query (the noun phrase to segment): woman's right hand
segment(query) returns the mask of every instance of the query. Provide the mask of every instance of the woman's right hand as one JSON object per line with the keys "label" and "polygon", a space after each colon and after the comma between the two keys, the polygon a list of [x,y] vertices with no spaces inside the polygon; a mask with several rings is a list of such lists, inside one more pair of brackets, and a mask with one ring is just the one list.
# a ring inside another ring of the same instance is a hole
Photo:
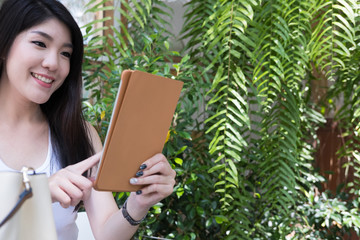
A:
{"label": "woman's right hand", "polygon": [[81,175],[88,170],[95,166],[100,161],[101,153],[103,152],[99,152],[91,157],[76,164],[67,167],[60,170],[51,176],[49,178],[49,186],[51,194],[52,202],[59,202],[63,208],[67,208],[70,206],[75,206],[81,201],[88,199],[90,195],[91,190],[93,186],[93,182],[90,177],[89,179]]}

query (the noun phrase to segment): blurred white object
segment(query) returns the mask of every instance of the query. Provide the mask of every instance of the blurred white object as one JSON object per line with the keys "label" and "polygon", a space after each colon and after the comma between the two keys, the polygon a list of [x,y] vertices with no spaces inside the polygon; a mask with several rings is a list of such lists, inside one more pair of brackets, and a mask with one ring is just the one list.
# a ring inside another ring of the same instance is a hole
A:
{"label": "blurred white object", "polygon": [[94,236],[93,236],[89,221],[87,216],[86,212],[79,212],[76,221],[76,223],[78,227],[79,231],[78,240],[95,240]]}

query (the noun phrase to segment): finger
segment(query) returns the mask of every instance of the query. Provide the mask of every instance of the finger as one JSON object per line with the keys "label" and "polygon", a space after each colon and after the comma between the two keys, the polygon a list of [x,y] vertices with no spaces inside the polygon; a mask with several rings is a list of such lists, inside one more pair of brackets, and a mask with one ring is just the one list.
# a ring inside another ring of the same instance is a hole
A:
{"label": "finger", "polygon": [[69,184],[71,184],[75,186],[81,190],[81,191],[92,188],[93,184],[93,182],[85,177],[81,175],[79,175],[65,168],[61,170],[52,176],[51,179],[59,186],[63,186]]}
{"label": "finger", "polygon": [[93,181],[82,176],[83,175],[77,176],[79,175],[74,175],[70,178],[69,179],[73,185],[74,185],[82,191],[85,191],[91,189],[93,186]]}
{"label": "finger", "polygon": [[60,204],[63,208],[67,208],[69,207],[71,203],[71,199],[68,195],[68,194],[63,191],[62,189],[58,188],[54,189],[53,189],[51,193],[52,201],[53,202],[59,202]]}
{"label": "finger", "polygon": [[50,189],[55,189],[52,192],[53,199],[56,198],[61,204],[64,207],[71,205],[74,206],[78,204],[82,200],[89,195],[88,193],[91,189],[93,185],[92,181],[86,178],[81,175],[78,175],[66,169],[62,169],[50,177],[50,181],[49,183],[51,187]]}
{"label": "finger", "polygon": [[84,173],[86,171],[90,169],[99,163],[101,156],[102,152],[100,152],[78,163],[67,167],[70,171],[80,175]]}
{"label": "finger", "polygon": [[143,168],[141,167],[146,166],[145,170],[149,170],[150,169],[157,164],[161,162],[168,163],[167,159],[166,158],[163,154],[159,153],[160,154],[157,154],[147,160],[142,164],[140,168]]}
{"label": "finger", "polygon": [[130,181],[131,184],[136,185],[148,185],[155,184],[170,185],[173,187],[175,184],[176,183],[174,177],[156,174],[148,176],[139,178],[132,178]]}
{"label": "finger", "polygon": [[148,176],[156,174],[158,174],[171,177],[174,178],[176,174],[177,173],[173,170],[168,162],[161,161],[161,162],[156,163],[155,165],[148,169],[144,170],[142,176]]}
{"label": "finger", "polygon": [[82,199],[84,194],[83,194],[82,190],[77,187],[70,182],[64,182],[60,187],[70,198],[71,200],[70,205],[72,206],[76,206]]}
{"label": "finger", "polygon": [[160,200],[172,194],[174,189],[172,185],[164,184],[151,184],[141,189],[141,196],[145,197],[149,196],[153,197],[155,195]]}
{"label": "finger", "polygon": [[[78,188],[81,192],[80,191],[81,195],[75,195],[72,197],[78,198],[82,198],[79,200],[87,200],[90,195],[94,182],[90,179],[86,178],[82,176],[77,176],[72,182],[72,184]],[[77,192],[76,194],[78,194]]]}

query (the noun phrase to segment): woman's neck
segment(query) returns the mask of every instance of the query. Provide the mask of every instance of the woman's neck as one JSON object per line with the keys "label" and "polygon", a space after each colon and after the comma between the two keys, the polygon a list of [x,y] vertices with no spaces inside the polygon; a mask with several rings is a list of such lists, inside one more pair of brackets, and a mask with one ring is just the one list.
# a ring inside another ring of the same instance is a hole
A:
{"label": "woman's neck", "polygon": [[13,126],[16,126],[20,124],[29,123],[42,123],[47,120],[42,112],[39,104],[30,101],[10,91],[10,90],[3,86],[1,79],[0,82],[0,122]]}

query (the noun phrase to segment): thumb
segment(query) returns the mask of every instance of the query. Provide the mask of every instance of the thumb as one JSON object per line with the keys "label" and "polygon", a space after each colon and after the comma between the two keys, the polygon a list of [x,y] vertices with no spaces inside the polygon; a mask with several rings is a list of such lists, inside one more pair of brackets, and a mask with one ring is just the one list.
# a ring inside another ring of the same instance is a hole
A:
{"label": "thumb", "polygon": [[69,171],[70,171],[79,175],[81,175],[86,171],[90,169],[95,166],[99,162],[101,157],[102,151],[98,153],[76,164],[71,165],[67,167]]}

